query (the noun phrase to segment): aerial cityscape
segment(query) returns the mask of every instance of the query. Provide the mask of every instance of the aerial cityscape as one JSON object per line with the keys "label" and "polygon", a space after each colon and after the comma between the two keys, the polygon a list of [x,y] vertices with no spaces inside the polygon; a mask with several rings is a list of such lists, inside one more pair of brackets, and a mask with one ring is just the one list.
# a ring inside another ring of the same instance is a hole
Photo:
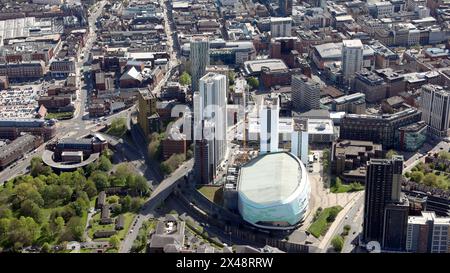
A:
{"label": "aerial cityscape", "polygon": [[[450,253],[450,0],[82,0],[0,0],[0,253],[262,253]],[[180,267],[191,267],[184,260]]]}

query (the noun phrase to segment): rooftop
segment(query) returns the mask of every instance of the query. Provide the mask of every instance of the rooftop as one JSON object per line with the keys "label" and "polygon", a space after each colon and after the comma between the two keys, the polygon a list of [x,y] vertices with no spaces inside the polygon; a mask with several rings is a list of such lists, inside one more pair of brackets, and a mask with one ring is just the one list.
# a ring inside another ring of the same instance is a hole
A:
{"label": "rooftop", "polygon": [[299,186],[301,181],[301,173],[303,170],[300,161],[292,154],[285,152],[280,152],[276,153],[270,153],[259,156],[241,168],[239,187],[239,192],[252,202],[268,204],[272,203],[281,202],[292,195]]}

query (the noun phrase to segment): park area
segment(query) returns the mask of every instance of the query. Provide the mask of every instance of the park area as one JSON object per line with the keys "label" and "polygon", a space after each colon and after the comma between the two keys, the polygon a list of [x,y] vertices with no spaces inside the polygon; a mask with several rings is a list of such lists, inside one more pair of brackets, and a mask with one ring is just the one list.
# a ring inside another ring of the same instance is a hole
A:
{"label": "park area", "polygon": [[319,238],[320,236],[324,236],[331,225],[334,221],[339,212],[342,210],[342,206],[335,206],[323,209],[319,207],[319,208],[314,216],[313,222],[309,228],[308,229],[308,230],[314,237]]}

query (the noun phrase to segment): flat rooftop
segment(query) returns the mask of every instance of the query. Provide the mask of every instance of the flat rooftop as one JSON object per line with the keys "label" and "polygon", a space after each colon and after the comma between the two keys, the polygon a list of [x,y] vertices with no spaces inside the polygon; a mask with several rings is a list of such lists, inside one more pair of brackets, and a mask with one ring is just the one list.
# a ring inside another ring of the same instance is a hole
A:
{"label": "flat rooftop", "polygon": [[241,168],[239,183],[238,189],[240,193],[244,194],[246,198],[255,203],[270,203],[281,202],[291,196],[300,185],[302,172],[300,162],[292,154],[285,152],[271,153],[260,155]]}
{"label": "flat rooftop", "polygon": [[263,59],[259,60],[255,60],[249,61],[244,62],[244,64],[245,70],[247,74],[251,74],[260,73],[263,67],[266,67],[270,69],[270,71],[276,71],[288,69],[288,68],[284,62],[280,59]]}

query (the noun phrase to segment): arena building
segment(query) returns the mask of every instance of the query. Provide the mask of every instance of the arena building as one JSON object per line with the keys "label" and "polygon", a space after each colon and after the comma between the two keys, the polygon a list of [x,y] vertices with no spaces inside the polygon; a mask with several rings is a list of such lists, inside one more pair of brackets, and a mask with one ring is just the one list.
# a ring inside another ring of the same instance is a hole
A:
{"label": "arena building", "polygon": [[291,229],[296,227],[304,218],[308,209],[310,190],[310,186],[306,169],[299,159],[291,153],[287,152],[274,152],[260,155],[252,160],[242,167],[238,179],[238,208],[240,213],[244,220],[257,227],[269,229]]}

